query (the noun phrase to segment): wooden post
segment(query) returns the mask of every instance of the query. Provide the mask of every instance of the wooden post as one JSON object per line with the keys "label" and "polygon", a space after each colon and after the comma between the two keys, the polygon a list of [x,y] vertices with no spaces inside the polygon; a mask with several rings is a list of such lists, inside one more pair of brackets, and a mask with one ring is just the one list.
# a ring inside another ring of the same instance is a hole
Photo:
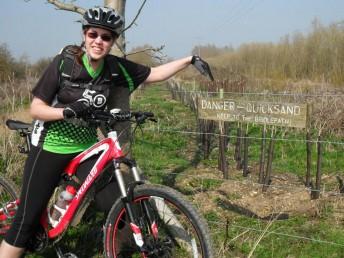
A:
{"label": "wooden post", "polygon": [[262,132],[262,136],[260,152],[260,158],[259,175],[259,179],[258,183],[263,184],[264,182],[264,173],[265,161],[266,143],[266,125],[264,125]]}
{"label": "wooden post", "polygon": [[[220,133],[219,140],[219,152],[218,167],[221,172],[222,170],[225,179],[228,179],[228,166],[225,153],[226,149],[225,139],[224,130],[225,130],[224,125],[224,121],[219,121],[219,129]],[[222,100],[223,96],[223,89],[220,89],[220,96],[219,96]]]}
{"label": "wooden post", "polygon": [[249,144],[248,133],[248,124],[246,130],[245,135],[243,141],[244,148],[244,152],[243,169],[243,176],[246,177],[247,177],[249,172],[248,169],[248,148]]}
{"label": "wooden post", "polygon": [[269,150],[267,163],[266,170],[266,174],[264,179],[263,192],[265,192],[270,184],[271,184],[272,163],[274,152],[274,140],[275,136],[274,133],[274,129],[272,129],[271,138],[269,146]]}
{"label": "wooden post", "polygon": [[242,134],[241,123],[237,130],[237,137],[235,149],[235,157],[234,157],[237,163],[236,169],[239,170],[242,168],[241,159],[241,146],[242,138]]}
{"label": "wooden post", "polygon": [[307,107],[307,114],[306,131],[306,148],[307,158],[306,175],[305,186],[307,187],[311,187],[312,182],[311,181],[311,176],[312,158],[312,144],[311,140],[310,123],[311,106],[308,102]]}
{"label": "wooden post", "polygon": [[310,187],[311,185],[311,170],[312,164],[311,159],[312,151],[311,134],[309,130],[307,130],[306,137],[306,147],[307,159],[306,176],[305,185],[306,187]]}
{"label": "wooden post", "polygon": [[223,246],[224,250],[227,246],[228,240],[230,240],[229,233],[229,231],[230,225],[228,217],[226,220],[225,233],[225,238],[223,244]]}
{"label": "wooden post", "polygon": [[322,137],[321,132],[318,137],[317,146],[317,169],[316,176],[315,189],[312,189],[315,191],[312,191],[312,199],[318,199],[320,196],[321,177],[321,173],[322,157]]}
{"label": "wooden post", "polygon": [[211,122],[212,121],[205,120],[201,119],[203,120],[200,120],[200,125],[201,137],[203,153],[203,159],[208,159],[210,152],[210,138],[211,138],[209,134],[208,133],[209,129],[209,125]]}

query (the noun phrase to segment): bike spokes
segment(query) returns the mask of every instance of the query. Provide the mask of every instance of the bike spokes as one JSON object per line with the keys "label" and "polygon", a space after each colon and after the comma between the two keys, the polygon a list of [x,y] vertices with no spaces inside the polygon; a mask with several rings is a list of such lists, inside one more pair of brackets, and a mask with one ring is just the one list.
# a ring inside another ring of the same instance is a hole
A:
{"label": "bike spokes", "polygon": [[5,191],[1,190],[0,191],[0,236],[4,236],[10,227],[11,224],[18,207],[19,201],[20,200],[10,200],[14,198],[13,197]]}
{"label": "bike spokes", "polygon": [[138,220],[138,225],[141,230],[143,246],[136,245],[134,240],[129,240],[133,234],[129,229],[127,216],[124,208],[122,214],[117,222],[117,226],[114,233],[113,246],[117,253],[117,257],[122,257],[119,255],[126,255],[126,257],[133,257],[132,255],[139,252],[144,257],[194,257],[202,257],[202,252],[197,234],[191,222],[186,215],[173,204],[159,197],[147,197],[136,201],[133,205],[133,210]]}

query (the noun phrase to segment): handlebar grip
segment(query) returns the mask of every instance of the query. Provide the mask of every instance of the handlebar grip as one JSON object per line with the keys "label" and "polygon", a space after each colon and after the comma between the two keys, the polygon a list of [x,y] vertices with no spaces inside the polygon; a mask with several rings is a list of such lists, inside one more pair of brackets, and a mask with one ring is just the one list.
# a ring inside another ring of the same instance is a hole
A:
{"label": "handlebar grip", "polygon": [[129,112],[125,111],[121,111],[115,114],[112,114],[115,120],[118,121],[122,121],[129,120],[132,116],[133,115]]}
{"label": "handlebar grip", "polygon": [[144,114],[147,118],[150,117],[154,117],[154,113],[152,112],[144,112]]}

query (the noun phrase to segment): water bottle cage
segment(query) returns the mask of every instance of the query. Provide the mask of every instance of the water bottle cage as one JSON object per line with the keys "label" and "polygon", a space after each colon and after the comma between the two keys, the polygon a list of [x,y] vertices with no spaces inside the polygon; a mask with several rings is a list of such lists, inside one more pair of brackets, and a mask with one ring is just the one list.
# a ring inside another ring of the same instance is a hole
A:
{"label": "water bottle cage", "polygon": [[61,213],[61,214],[57,220],[53,219],[48,209],[47,215],[48,213],[48,220],[51,225],[51,226],[55,228],[60,221],[67,209],[68,209],[69,205],[67,205],[65,209],[58,207],[55,203],[53,206],[57,211]]}
{"label": "water bottle cage", "polygon": [[61,213],[61,218],[63,216],[68,207],[68,204],[65,209],[59,207],[55,204],[52,206],[54,206],[54,210],[55,209]]}

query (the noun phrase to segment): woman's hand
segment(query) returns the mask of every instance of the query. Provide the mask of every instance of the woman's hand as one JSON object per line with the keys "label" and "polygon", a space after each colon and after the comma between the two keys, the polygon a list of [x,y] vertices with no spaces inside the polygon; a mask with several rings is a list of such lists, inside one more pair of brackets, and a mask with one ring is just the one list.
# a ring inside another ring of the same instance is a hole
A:
{"label": "woman's hand", "polygon": [[79,118],[81,118],[87,114],[89,110],[89,106],[86,102],[82,101],[77,101],[75,102],[70,104],[66,106],[63,110],[63,115],[64,119]]}
{"label": "woman's hand", "polygon": [[214,81],[214,79],[209,66],[207,62],[200,58],[200,57],[196,55],[192,57],[191,63],[202,75],[207,76],[210,80]]}

